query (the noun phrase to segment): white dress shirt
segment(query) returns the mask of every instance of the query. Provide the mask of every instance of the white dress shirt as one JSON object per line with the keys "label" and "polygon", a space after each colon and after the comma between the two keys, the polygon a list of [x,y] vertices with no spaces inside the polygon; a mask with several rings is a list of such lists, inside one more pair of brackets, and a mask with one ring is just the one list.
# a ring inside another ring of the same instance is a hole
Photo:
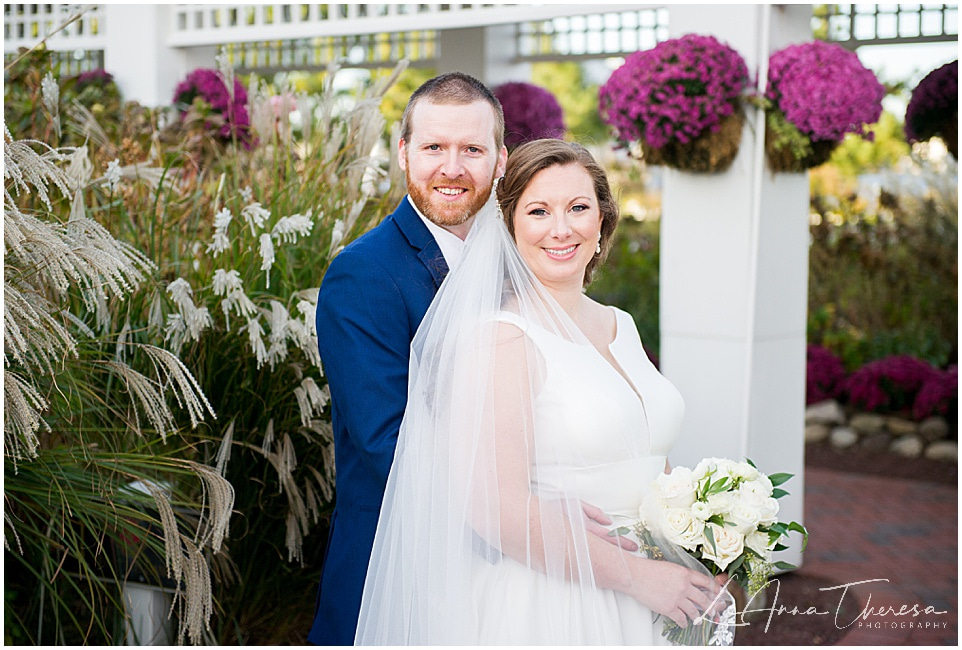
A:
{"label": "white dress shirt", "polygon": [[453,271],[461,260],[464,249],[464,242],[461,238],[433,222],[422,214],[408,194],[407,199],[418,215],[427,227],[436,241],[447,264],[449,271]]}

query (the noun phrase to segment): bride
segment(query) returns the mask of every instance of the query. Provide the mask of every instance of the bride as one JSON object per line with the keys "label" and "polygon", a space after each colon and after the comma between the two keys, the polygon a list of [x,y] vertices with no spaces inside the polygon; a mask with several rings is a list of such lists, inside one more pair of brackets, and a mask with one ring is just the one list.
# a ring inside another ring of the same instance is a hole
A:
{"label": "bride", "polygon": [[[659,543],[663,555],[618,542],[617,527],[633,525],[651,481],[667,468],[667,457],[685,410],[680,394],[648,361],[632,318],[624,311],[592,301],[582,291],[609,250],[619,214],[604,171],[583,147],[558,140],[540,140],[520,146],[508,160],[506,173],[470,233],[463,262],[445,281],[413,341],[408,403],[382,508],[362,600],[356,643],[393,645],[458,644],[647,645],[666,643],[662,626],[703,626],[704,641],[731,643],[731,631],[716,615],[729,607],[730,598],[696,561]],[[599,531],[584,513],[600,509],[613,532]]]}

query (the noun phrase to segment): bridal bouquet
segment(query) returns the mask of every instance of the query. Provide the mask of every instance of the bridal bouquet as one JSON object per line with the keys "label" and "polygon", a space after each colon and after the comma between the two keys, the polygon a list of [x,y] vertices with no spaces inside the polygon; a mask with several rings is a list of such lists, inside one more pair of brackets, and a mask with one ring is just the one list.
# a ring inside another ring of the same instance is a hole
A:
{"label": "bridal bouquet", "polygon": [[715,575],[725,572],[751,596],[765,585],[775,569],[792,569],[796,567],[786,562],[772,562],[772,552],[788,548],[779,541],[792,530],[803,534],[803,549],[807,539],[807,530],[797,522],[784,523],[777,520],[779,505],[777,500],[789,493],[778,487],[794,475],[783,473],[764,475],[750,462],[738,462],[727,459],[707,458],[698,463],[694,470],[679,466],[656,479],[640,510],[640,521],[633,529],[645,545],[653,542],[653,533],[684,549]]}

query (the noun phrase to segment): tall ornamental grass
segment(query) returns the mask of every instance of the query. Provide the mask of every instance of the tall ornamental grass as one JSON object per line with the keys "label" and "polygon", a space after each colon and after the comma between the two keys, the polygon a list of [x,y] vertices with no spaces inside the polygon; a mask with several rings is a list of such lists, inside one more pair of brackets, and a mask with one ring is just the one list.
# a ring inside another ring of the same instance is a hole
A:
{"label": "tall ornamental grass", "polygon": [[[8,629],[27,642],[119,642],[115,613],[124,609],[116,588],[101,587],[98,597],[88,596],[91,586],[123,583],[129,562],[110,549],[128,550],[131,539],[151,541],[157,568],[145,572],[178,593],[182,638],[195,643],[301,643],[312,613],[318,561],[333,493],[333,457],[326,388],[314,327],[315,296],[326,268],[336,252],[393,208],[398,169],[385,160],[380,100],[404,66],[389,77],[349,98],[335,91],[333,67],[320,93],[308,95],[252,77],[247,84],[250,141],[227,140],[209,126],[211,111],[203,102],[149,109],[125,103],[110,121],[85,102],[56,106],[63,128],[54,131],[74,148],[33,142],[37,157],[60,155],[65,200],[47,207],[51,228],[112,241],[123,272],[106,268],[94,279],[75,278],[71,294],[53,279],[44,288],[46,302],[27,300],[64,351],[29,355],[11,346],[19,339],[5,333],[7,368],[19,373],[25,417],[7,444],[5,496],[19,490],[32,527],[23,526],[24,514],[8,506],[8,554],[23,557],[21,579],[8,585],[5,611],[21,623]],[[39,498],[42,485],[82,471],[84,488],[72,485],[73,500]],[[23,283],[38,273],[32,260],[16,263],[7,238],[7,275]],[[49,533],[76,519],[74,549]],[[38,592],[10,592],[29,586],[36,567],[48,567]],[[235,88],[233,71],[221,60],[217,69],[226,89]],[[186,575],[197,575],[208,590],[196,601]],[[97,519],[115,513],[113,546]],[[34,604],[58,601],[59,623]],[[26,198],[45,204],[49,181]],[[181,551],[169,533],[171,521],[179,523]],[[35,380],[41,371],[57,380],[54,388]],[[48,251],[46,262],[56,267],[65,256]],[[72,614],[72,633],[54,632]],[[90,257],[99,262],[104,249],[98,240]],[[8,179],[8,194],[16,201],[15,180]],[[80,332],[89,344],[69,346]],[[71,594],[64,591],[65,574],[74,582]],[[86,215],[71,230],[72,213]],[[142,514],[132,525],[130,509]],[[71,172],[87,178],[71,182]]]}

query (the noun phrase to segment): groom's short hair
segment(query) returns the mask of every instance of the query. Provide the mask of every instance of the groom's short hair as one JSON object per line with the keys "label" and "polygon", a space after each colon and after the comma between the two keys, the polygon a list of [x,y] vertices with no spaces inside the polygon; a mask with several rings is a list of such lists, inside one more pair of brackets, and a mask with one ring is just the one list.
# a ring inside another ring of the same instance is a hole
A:
{"label": "groom's short hair", "polygon": [[471,76],[461,72],[452,72],[439,75],[425,82],[412,94],[402,115],[400,138],[406,142],[410,140],[412,128],[411,115],[416,104],[423,99],[436,104],[468,104],[480,101],[487,102],[493,109],[495,116],[495,142],[499,151],[503,145],[504,137],[504,116],[500,102],[483,83]]}

